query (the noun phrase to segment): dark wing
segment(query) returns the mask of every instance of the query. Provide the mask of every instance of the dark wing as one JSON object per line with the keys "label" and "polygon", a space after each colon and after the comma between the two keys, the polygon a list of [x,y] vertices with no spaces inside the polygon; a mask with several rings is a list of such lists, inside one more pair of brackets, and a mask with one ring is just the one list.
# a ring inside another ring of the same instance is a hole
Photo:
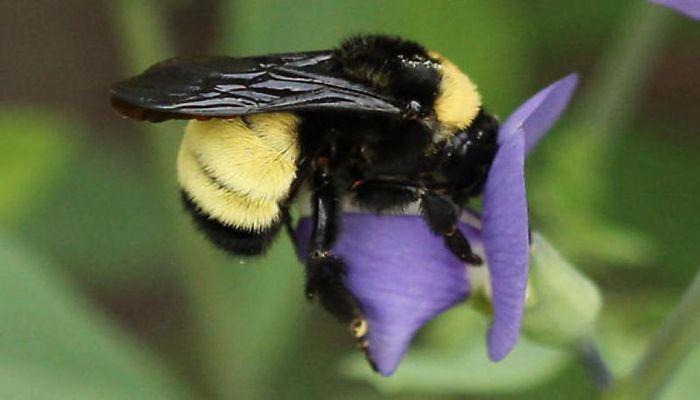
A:
{"label": "dark wing", "polygon": [[152,66],[142,74],[115,84],[111,88],[112,104],[121,113],[132,118],[157,122],[169,119],[193,119],[224,118],[255,113],[283,111],[330,110],[397,114],[401,112],[399,101],[376,93],[366,86],[343,79],[336,69],[333,52],[327,51],[242,58],[220,57],[210,57],[169,60]]}

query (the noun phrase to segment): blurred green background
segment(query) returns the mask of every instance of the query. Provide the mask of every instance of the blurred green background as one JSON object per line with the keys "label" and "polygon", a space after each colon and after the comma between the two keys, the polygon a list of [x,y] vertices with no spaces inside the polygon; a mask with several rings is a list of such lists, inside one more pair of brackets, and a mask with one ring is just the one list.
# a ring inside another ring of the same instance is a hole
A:
{"label": "blurred green background", "polygon": [[[606,301],[596,337],[616,376],[627,374],[700,265],[700,76],[700,25],[670,11],[636,0],[574,2],[563,0],[403,1],[337,0],[177,1],[1,0],[0,5],[0,271],[0,399],[455,399],[585,399],[594,397],[594,388],[574,355],[523,339],[514,353],[502,363],[490,364],[485,354],[486,319],[464,305],[428,324],[394,377],[385,380],[372,375],[341,326],[302,297],[303,275],[285,236],[264,260],[246,262],[216,252],[194,231],[178,203],[174,163],[183,123],[174,122],[152,125],[123,120],[110,110],[108,86],[169,56],[218,53],[238,55],[330,48],[350,33],[385,32],[413,38],[451,58],[477,82],[488,107],[503,118],[536,90],[573,71],[581,73],[582,81],[571,108],[527,164],[533,229],[544,232],[561,251],[600,285]],[[688,399],[700,392],[700,351],[692,352],[662,399]]]}

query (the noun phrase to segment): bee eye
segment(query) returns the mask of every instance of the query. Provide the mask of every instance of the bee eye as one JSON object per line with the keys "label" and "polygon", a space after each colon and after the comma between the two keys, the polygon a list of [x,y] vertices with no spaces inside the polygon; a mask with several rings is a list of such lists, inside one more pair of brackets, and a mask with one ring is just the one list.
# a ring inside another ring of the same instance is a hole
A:
{"label": "bee eye", "polygon": [[406,112],[407,116],[412,117],[417,117],[421,114],[422,110],[422,105],[416,100],[410,100],[406,107]]}

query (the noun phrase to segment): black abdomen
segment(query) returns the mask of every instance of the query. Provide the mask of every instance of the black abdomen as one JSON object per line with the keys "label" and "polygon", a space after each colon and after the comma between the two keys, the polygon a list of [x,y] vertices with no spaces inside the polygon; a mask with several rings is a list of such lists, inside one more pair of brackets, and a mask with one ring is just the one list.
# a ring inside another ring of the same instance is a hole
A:
{"label": "black abdomen", "polygon": [[208,215],[195,204],[184,191],[181,191],[181,200],[185,209],[188,211],[197,227],[215,246],[233,254],[243,256],[254,256],[263,253],[270,245],[280,229],[282,222],[278,221],[267,227],[259,231],[252,231],[225,225]]}

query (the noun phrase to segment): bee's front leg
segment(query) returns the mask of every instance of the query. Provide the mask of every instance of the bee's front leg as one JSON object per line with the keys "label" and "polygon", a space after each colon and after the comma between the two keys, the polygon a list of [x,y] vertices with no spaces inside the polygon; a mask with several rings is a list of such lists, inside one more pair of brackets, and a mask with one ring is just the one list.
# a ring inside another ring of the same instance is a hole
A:
{"label": "bee's front leg", "polygon": [[331,251],[339,233],[339,225],[341,209],[337,190],[331,172],[328,160],[324,158],[318,158],[314,169],[312,201],[312,218],[313,228],[306,266],[306,293],[309,298],[318,298],[323,307],[330,313],[342,322],[347,324],[360,343],[363,343],[366,330],[366,323],[357,301],[344,284],[346,269],[345,262]]}
{"label": "bee's front leg", "polygon": [[473,252],[469,243],[458,226],[461,208],[449,195],[437,191],[421,182],[404,181],[396,179],[372,179],[355,183],[352,188],[362,206],[368,209],[380,212],[388,207],[391,203],[403,205],[416,201],[420,202],[421,213],[427,224],[433,232],[443,237],[447,248],[464,262],[474,265],[481,265],[484,261]]}

